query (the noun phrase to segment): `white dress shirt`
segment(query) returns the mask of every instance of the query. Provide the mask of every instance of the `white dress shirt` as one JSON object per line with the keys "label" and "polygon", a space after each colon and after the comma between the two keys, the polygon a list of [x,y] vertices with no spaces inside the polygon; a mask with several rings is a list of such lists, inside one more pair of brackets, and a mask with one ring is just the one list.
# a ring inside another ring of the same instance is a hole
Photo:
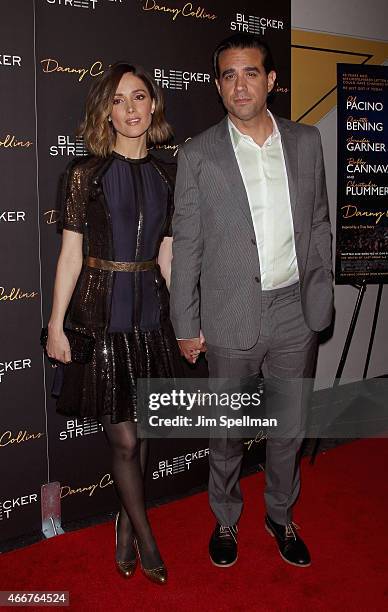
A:
{"label": "white dress shirt", "polygon": [[229,118],[228,120],[230,135],[234,150],[248,198],[254,229],[260,265],[262,290],[270,290],[290,286],[298,281],[299,277],[295,246],[293,222],[287,174],[280,132],[272,114],[268,111],[273,123],[273,131],[261,147],[251,137],[240,132]]}

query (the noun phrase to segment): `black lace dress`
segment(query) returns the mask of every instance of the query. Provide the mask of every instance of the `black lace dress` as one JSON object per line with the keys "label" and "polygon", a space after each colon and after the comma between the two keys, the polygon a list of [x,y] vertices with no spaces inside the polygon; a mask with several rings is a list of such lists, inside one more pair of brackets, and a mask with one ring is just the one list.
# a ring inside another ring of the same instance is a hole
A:
{"label": "black lace dress", "polygon": [[[95,337],[96,343],[93,358],[88,364],[70,363],[62,369],[64,377],[56,411],[67,416],[94,417],[110,414],[112,423],[138,420],[136,394],[137,378],[169,378],[180,375],[182,366],[178,348],[168,311],[168,292],[158,267],[152,270],[133,272],[114,272],[113,287],[109,308],[110,316],[108,329],[93,330],[72,325],[77,329]],[[171,228],[166,228],[167,202],[167,186],[149,156],[133,160],[113,153],[113,160],[102,179],[102,186],[109,213],[112,231],[115,261],[138,262],[150,260],[157,256],[158,246],[165,235],[171,235]]]}

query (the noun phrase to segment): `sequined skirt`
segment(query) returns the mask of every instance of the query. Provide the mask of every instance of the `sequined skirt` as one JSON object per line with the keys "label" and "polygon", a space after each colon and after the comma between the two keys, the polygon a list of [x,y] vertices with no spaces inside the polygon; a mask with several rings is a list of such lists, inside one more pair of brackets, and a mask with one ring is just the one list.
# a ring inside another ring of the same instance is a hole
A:
{"label": "sequined skirt", "polygon": [[137,421],[137,408],[136,387],[138,378],[169,378],[182,376],[182,362],[173,329],[171,324],[167,319],[160,329],[147,331],[135,330],[130,333],[119,332],[111,333],[83,330],[95,337],[95,348],[92,360],[86,364],[71,363],[63,367],[63,382],[57,404],[57,412],[66,416],[92,417],[97,419],[104,415],[111,415],[111,423],[117,423],[123,421]]}

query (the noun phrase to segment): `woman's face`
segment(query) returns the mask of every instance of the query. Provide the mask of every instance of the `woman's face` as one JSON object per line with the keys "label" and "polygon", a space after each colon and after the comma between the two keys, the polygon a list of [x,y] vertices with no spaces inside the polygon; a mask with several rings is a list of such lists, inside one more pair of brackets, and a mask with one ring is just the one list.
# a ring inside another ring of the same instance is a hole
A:
{"label": "woman's face", "polygon": [[114,98],[111,116],[112,123],[117,133],[117,137],[138,138],[146,134],[152,120],[152,114],[155,107],[155,103],[152,99],[144,82],[132,73],[125,73],[122,77],[118,85]]}

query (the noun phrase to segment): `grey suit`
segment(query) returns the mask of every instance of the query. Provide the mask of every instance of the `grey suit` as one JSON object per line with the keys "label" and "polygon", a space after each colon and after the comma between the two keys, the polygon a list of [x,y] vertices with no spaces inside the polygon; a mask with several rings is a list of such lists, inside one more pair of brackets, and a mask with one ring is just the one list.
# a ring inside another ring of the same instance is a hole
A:
{"label": "grey suit", "polygon": [[[242,376],[260,368],[270,353],[271,342],[264,348],[269,331],[273,327],[272,312],[267,309],[269,292],[262,292],[260,282],[260,265],[248,199],[230,138],[226,117],[219,123],[185,144],[179,153],[173,225],[173,255],[171,289],[171,318],[178,338],[197,338],[201,327],[210,348],[208,356],[210,376]],[[331,247],[331,236],[323,159],[319,131],[315,128],[275,117],[282,139],[288,179],[300,283],[290,302],[299,302],[301,339],[296,367],[287,372],[287,378],[311,376],[316,346],[316,332],[325,329],[331,322],[333,303]],[[212,507],[220,522],[234,523],[241,510],[242,504],[237,480],[242,453],[233,449],[238,444],[234,441],[220,447],[213,444],[210,462],[210,498]],[[273,506],[272,518],[283,523],[289,519],[291,506],[299,486],[299,475],[293,466],[282,495],[275,500],[267,491],[267,505]],[[275,470],[267,476],[267,489],[281,467],[280,453],[278,458],[272,456],[270,470]],[[221,462],[230,461],[234,481],[230,483],[230,475],[217,473],[217,461]],[[289,452],[289,456],[295,457],[300,444],[300,439]],[[268,361],[271,376],[280,363]],[[294,310],[287,313],[295,322],[299,312]],[[290,349],[284,342],[283,361]],[[231,453],[237,458],[232,467]],[[284,336],[289,338],[290,332],[285,329]],[[277,510],[282,504],[284,512]]]}

